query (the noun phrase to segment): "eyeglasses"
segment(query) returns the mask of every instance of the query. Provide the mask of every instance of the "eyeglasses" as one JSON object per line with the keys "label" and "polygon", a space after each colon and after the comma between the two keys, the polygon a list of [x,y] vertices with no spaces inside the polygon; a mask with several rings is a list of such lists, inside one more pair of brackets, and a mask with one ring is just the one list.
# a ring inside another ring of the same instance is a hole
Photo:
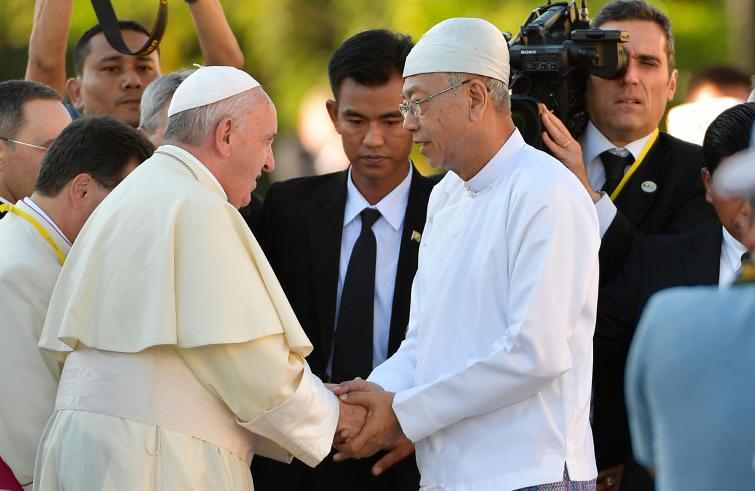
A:
{"label": "eyeglasses", "polygon": [[405,119],[410,114],[417,119],[421,114],[420,104],[427,102],[433,98],[444,93],[454,89],[471,81],[473,79],[467,79],[461,82],[460,82],[438,92],[418,100],[411,100],[399,105],[399,111]]}
{"label": "eyeglasses", "polygon": [[0,136],[0,140],[4,140],[5,141],[14,143],[41,150],[46,151],[48,150],[48,147],[41,146],[28,143],[12,139],[7,138]]}

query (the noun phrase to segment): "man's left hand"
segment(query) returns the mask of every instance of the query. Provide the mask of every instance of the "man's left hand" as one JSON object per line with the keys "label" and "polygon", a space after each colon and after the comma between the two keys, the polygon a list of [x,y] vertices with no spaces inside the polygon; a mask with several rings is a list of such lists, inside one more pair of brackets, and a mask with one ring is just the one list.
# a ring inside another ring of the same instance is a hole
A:
{"label": "man's left hand", "polygon": [[372,467],[372,471],[373,475],[377,476],[405,458],[413,454],[415,450],[415,446],[414,443],[402,434],[402,435],[393,447],[386,448],[387,453]]}

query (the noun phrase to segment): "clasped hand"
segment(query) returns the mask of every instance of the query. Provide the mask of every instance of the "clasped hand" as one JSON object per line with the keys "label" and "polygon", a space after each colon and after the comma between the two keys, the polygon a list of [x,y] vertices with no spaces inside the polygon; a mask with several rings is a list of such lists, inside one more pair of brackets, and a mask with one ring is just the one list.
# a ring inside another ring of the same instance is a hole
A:
{"label": "clasped hand", "polygon": [[[338,462],[343,460],[367,458],[384,449],[386,453],[372,468],[372,474],[378,475],[414,452],[414,445],[404,434],[392,408],[394,393],[385,391],[378,385],[358,378],[352,381],[329,387],[339,398],[341,413],[334,443],[338,451],[334,456],[334,460]],[[357,420],[361,414],[362,422],[358,424]]]}

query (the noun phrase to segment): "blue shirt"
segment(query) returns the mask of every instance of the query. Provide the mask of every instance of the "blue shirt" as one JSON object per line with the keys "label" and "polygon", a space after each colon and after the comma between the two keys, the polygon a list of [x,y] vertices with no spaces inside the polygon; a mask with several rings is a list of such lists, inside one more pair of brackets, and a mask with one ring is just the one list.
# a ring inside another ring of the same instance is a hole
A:
{"label": "blue shirt", "polygon": [[634,454],[638,462],[656,470],[657,491],[734,490],[755,489],[755,285],[742,285],[720,290],[717,286],[675,288],[658,294],[652,298],[642,318],[630,351],[626,374],[626,395]]}

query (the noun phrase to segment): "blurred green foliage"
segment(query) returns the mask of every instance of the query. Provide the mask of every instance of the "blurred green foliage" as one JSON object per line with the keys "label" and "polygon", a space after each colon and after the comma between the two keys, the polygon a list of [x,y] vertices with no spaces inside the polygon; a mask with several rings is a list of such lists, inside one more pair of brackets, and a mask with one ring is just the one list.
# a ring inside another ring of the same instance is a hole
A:
{"label": "blurred green foliage", "polygon": [[[246,69],[263,83],[278,107],[281,132],[291,131],[295,127],[298,108],[304,95],[315,87],[327,88],[327,61],[331,53],[343,40],[364,29],[385,28],[410,34],[415,40],[430,27],[444,18],[459,16],[486,18],[503,29],[515,33],[530,11],[541,3],[530,0],[403,0],[222,0],[228,18],[246,56]],[[683,98],[689,73],[708,64],[730,62],[745,68],[752,68],[752,60],[733,60],[728,42],[725,3],[732,7],[732,0],[664,0],[656,2],[671,17],[677,41],[677,58],[680,71],[680,85],[676,98]],[[33,0],[2,0],[0,15],[0,79],[23,78],[26,54],[33,14]],[[188,6],[182,0],[170,0],[169,26],[161,47],[162,69],[166,72],[201,61]],[[135,18],[148,26],[153,24],[157,0],[112,0],[119,18]],[[73,44],[80,34],[97,21],[87,0],[77,0],[69,44]],[[590,1],[590,11],[593,18],[606,1]]]}

